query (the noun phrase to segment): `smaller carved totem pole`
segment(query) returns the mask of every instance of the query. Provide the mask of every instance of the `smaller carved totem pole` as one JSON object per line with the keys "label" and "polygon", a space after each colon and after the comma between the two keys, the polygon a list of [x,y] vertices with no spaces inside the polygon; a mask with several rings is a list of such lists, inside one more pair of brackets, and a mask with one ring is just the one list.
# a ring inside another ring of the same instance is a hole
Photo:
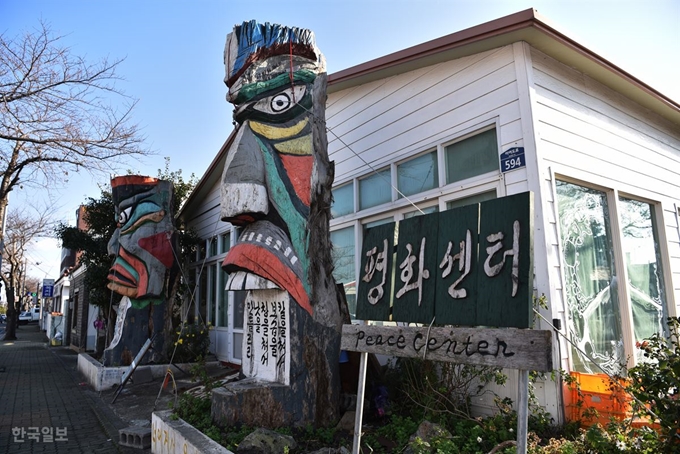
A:
{"label": "smaller carved totem pole", "polygon": [[228,387],[213,391],[212,418],[225,425],[241,423],[269,427],[312,424],[323,427],[336,422],[339,398],[339,362],[341,321],[338,290],[333,278],[329,224],[333,168],[328,159],[325,126],[326,76],[324,58],[317,48],[311,30],[252,21],[236,26],[227,39],[224,56],[229,101],[234,104],[234,116],[238,129],[227,155],[221,186],[221,219],[243,228],[237,244],[229,250],[222,267],[229,273],[227,290],[248,291],[245,303],[242,372],[245,378]]}
{"label": "smaller carved totem pole", "polygon": [[148,339],[153,339],[150,350],[139,363],[163,362],[164,323],[169,306],[167,302],[178,268],[175,254],[178,235],[174,227],[173,202],[173,186],[171,182],[143,176],[128,175],[113,178],[111,182],[113,200],[116,207],[117,228],[108,245],[108,253],[116,259],[109,272],[108,288],[122,296],[117,313],[116,327],[113,340],[104,353],[103,365],[108,366],[129,365]]}

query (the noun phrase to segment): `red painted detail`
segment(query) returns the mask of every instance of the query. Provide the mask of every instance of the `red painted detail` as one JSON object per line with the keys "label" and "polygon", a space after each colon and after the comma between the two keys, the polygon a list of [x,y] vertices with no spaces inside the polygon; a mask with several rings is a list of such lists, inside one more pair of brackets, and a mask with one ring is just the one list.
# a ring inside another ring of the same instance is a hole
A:
{"label": "red painted detail", "polygon": [[296,156],[279,154],[291,182],[298,197],[305,205],[309,206],[311,197],[311,176],[313,168],[313,156]]}
{"label": "red painted detail", "polygon": [[269,280],[273,282],[281,288],[289,292],[295,301],[305,310],[311,315],[313,315],[313,311],[307,294],[302,283],[295,274],[292,269],[282,263],[277,256],[268,250],[253,244],[243,243],[235,246],[231,249],[223,261],[222,266],[233,265],[252,272],[257,275]]}
{"label": "red painted detail", "polygon": [[159,180],[156,178],[144,176],[136,175],[126,175],[113,178],[111,181],[112,188],[124,185],[146,185],[157,184]]}
{"label": "red painted detail", "polygon": [[174,260],[171,243],[170,243],[167,232],[162,232],[151,236],[142,238],[138,242],[139,246],[148,252],[157,259],[167,268],[171,268],[174,264]]}
{"label": "red painted detail", "polygon": [[138,274],[137,285],[137,297],[139,297],[146,294],[148,287],[149,278],[146,266],[144,262],[121,247],[119,250],[119,258],[121,258],[131,266]]}
{"label": "red painted detail", "polygon": [[[134,276],[123,266],[120,263],[116,262],[111,268],[109,272],[109,279],[117,282],[124,286],[136,285],[137,278]],[[117,278],[120,276],[122,279]]]}

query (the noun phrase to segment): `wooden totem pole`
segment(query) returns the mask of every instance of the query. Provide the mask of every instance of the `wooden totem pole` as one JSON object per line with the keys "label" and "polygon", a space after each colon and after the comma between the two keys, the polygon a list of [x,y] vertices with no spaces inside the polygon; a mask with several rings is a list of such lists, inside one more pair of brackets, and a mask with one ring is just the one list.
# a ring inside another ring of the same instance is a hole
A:
{"label": "wooden totem pole", "polygon": [[108,288],[122,296],[117,313],[116,327],[113,340],[104,352],[103,365],[108,366],[129,365],[148,339],[153,339],[149,352],[143,357],[139,364],[164,361],[164,326],[169,296],[178,268],[175,254],[177,241],[177,235],[174,225],[173,200],[173,186],[171,182],[143,176],[128,175],[111,179],[112,196],[116,209],[117,228],[108,245],[108,253],[116,259],[109,272]]}
{"label": "wooden totem pole", "polygon": [[229,273],[228,290],[248,290],[245,306],[242,363],[243,379],[228,387],[213,391],[212,416],[223,425],[238,423],[269,427],[312,424],[325,427],[336,422],[339,398],[339,363],[341,323],[338,289],[333,278],[329,226],[333,168],[328,159],[325,127],[326,75],[324,58],[317,48],[311,30],[251,21],[236,26],[227,39],[224,55],[229,101],[234,104],[234,116],[238,129],[228,153],[221,184],[221,219],[243,228],[238,242],[229,252],[221,266]]}

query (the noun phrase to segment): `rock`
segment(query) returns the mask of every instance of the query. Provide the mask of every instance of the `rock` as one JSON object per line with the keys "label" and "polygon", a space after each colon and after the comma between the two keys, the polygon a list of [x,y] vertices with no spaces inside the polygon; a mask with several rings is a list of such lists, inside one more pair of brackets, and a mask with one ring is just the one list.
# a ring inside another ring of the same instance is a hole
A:
{"label": "rock", "polygon": [[404,451],[404,454],[412,454],[415,452],[414,448],[417,439],[431,446],[433,441],[436,439],[448,439],[452,438],[452,434],[448,430],[437,424],[427,421],[423,421],[420,425],[417,430],[410,438],[409,443]]}
{"label": "rock", "polygon": [[354,432],[356,413],[355,411],[346,411],[343,415],[341,419],[336,426],[336,430],[346,432],[353,434]]}
{"label": "rock", "polygon": [[308,453],[309,454],[350,454],[351,451],[344,447],[339,447],[341,448],[324,448]]}
{"label": "rock", "polygon": [[284,448],[287,447],[292,451],[298,446],[293,437],[287,435],[283,435],[268,429],[258,428],[242,440],[236,451],[237,454],[284,454]]}

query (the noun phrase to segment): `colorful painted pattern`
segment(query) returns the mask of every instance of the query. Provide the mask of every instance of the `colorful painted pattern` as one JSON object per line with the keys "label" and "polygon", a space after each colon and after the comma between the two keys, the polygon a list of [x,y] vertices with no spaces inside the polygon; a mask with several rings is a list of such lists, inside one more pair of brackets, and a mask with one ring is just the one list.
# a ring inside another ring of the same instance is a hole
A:
{"label": "colorful painted pattern", "polygon": [[143,308],[151,302],[158,305],[165,300],[168,271],[174,267],[176,262],[173,247],[176,235],[172,217],[172,183],[149,177],[130,175],[112,178],[112,195],[116,208],[118,227],[108,245],[109,254],[116,258],[110,271],[108,288],[121,295],[129,297],[134,307]]}
{"label": "colorful painted pattern", "polygon": [[288,291],[298,304],[312,314],[308,279],[307,228],[310,209],[315,150],[313,145],[312,116],[314,86],[318,73],[325,71],[325,63],[314,43],[312,31],[250,21],[238,26],[228,38],[225,50],[226,82],[229,88],[228,100],[234,104],[234,119],[239,123],[239,130],[228,153],[222,180],[221,219],[244,228],[237,245],[231,249],[223,263],[223,268],[233,276],[228,285],[231,290],[261,289],[261,281],[245,278],[237,272],[251,273],[267,280]]}

